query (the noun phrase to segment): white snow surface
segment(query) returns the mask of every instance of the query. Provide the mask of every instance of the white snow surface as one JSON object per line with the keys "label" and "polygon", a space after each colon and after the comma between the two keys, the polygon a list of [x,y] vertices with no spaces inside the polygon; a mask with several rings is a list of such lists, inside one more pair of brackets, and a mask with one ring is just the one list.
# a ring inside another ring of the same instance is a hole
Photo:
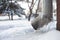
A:
{"label": "white snow surface", "polygon": [[[56,30],[56,26],[57,22],[56,20],[56,16],[53,16],[53,21],[51,21],[48,25],[44,25],[44,27],[39,30],[36,31],[36,29],[35,31],[31,25],[31,22],[30,21],[26,21],[28,20],[24,18],[26,17],[21,16],[23,17],[19,17],[16,15],[15,14],[13,19],[15,20],[11,21],[13,20],[7,20],[9,19],[8,16],[0,16],[0,40],[60,40],[59,36],[60,38],[60,32]],[[4,22],[4,20],[5,20],[5,21]]]}
{"label": "white snow surface", "polygon": [[[31,22],[26,20],[25,17],[21,16],[23,17],[19,17],[15,15],[14,16],[13,20],[14,18],[13,22],[12,20],[7,20],[9,19],[8,16],[0,16],[0,40],[60,40],[59,36],[60,38],[60,32],[55,30],[56,29],[56,25],[57,21],[56,23],[56,17],[54,15],[53,18],[54,20],[49,23],[48,25],[44,25],[44,27],[39,30],[35,31],[31,25]],[[5,20],[5,21],[4,22],[4,20]]]}
{"label": "white snow surface", "polygon": [[[1,21],[0,22],[0,40],[60,40],[59,36],[60,38],[60,32],[55,30],[56,28],[56,23],[58,22],[54,21],[51,21],[46,27],[46,25],[42,28],[40,29],[42,30],[38,30],[36,31],[32,28],[31,23],[32,22],[25,20],[27,19],[22,19],[24,20],[15,20],[11,21],[13,20],[9,20],[5,21],[7,20],[3,21],[5,20]],[[16,18],[16,17],[15,16],[15,18]]]}

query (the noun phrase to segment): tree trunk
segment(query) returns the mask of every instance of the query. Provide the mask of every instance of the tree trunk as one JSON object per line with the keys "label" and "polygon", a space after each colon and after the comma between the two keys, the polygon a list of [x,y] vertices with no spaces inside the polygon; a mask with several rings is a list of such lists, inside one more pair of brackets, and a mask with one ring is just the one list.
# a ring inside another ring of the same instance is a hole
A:
{"label": "tree trunk", "polygon": [[31,22],[33,23],[31,23],[33,28],[36,30],[44,26],[45,25],[46,25],[50,22],[51,22],[53,16],[52,15],[52,0],[43,0],[42,3],[43,1],[42,10],[42,14],[44,14],[37,17],[36,18],[36,19]]}
{"label": "tree trunk", "polygon": [[12,9],[11,11],[11,20],[13,20],[13,15],[14,11]]}
{"label": "tree trunk", "polygon": [[[52,6],[52,0],[43,0],[42,11],[44,15],[45,13],[44,18],[46,15],[46,17],[50,18],[54,17],[52,15],[52,9],[53,11]],[[47,15],[48,15],[48,16],[47,17]]]}
{"label": "tree trunk", "polygon": [[9,21],[10,19],[10,14],[8,13]]}
{"label": "tree trunk", "polygon": [[28,20],[29,22],[32,14],[32,9],[30,7],[30,13],[28,17]]}
{"label": "tree trunk", "polygon": [[38,3],[36,11],[35,18],[39,15],[37,14],[39,9],[40,4],[40,0],[38,0]]}
{"label": "tree trunk", "polygon": [[59,30],[60,32],[60,0],[57,0],[57,30]]}
{"label": "tree trunk", "polygon": [[31,6],[29,7],[30,13],[28,17],[28,20],[29,22],[32,14],[32,12],[34,2],[34,0],[32,0]]}
{"label": "tree trunk", "polygon": [[11,16],[11,20],[13,20],[13,13]]}

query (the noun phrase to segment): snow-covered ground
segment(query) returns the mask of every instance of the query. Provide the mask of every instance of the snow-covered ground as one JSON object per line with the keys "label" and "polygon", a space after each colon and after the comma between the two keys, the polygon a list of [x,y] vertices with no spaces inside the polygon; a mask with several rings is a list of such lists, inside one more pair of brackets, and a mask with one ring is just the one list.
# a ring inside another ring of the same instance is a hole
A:
{"label": "snow-covered ground", "polygon": [[[23,16],[21,20],[13,20],[13,21],[12,20],[6,20],[8,18],[7,16],[0,17],[0,19],[2,19],[2,21],[0,21],[0,40],[60,40],[59,36],[60,37],[60,32],[59,32],[55,30],[56,29],[56,24],[57,23],[56,20],[49,23],[47,26],[46,25],[43,28],[41,28],[41,30],[36,31],[32,28],[31,23],[30,21],[27,21]],[[14,16],[14,19],[19,19],[19,17],[16,16]],[[56,38],[58,36],[58,38]],[[4,19],[5,19],[5,22]],[[56,38],[56,39],[55,38]],[[59,39],[58,38],[59,38]]]}
{"label": "snow-covered ground", "polygon": [[[20,16],[22,17],[18,17],[18,15],[14,15],[13,18],[15,20],[20,20],[25,19],[25,16],[23,15]],[[0,21],[5,20],[9,20],[9,17],[7,16],[0,16]]]}
{"label": "snow-covered ground", "polygon": [[[60,40],[59,36],[60,37],[60,32],[56,31],[55,28],[56,28],[56,22],[54,21],[54,22],[49,23],[49,25],[47,27],[42,28],[43,30],[40,31],[37,31],[35,32],[35,30],[32,27],[29,21],[26,20],[17,20],[17,21],[15,20],[14,21],[0,21],[0,40]],[[53,29],[53,30],[52,29]],[[50,30],[50,31],[49,30]],[[52,31],[51,30],[52,30]],[[43,32],[42,32],[43,31]],[[47,31],[47,32],[46,31]],[[49,32],[48,32],[49,31]],[[58,38],[59,38],[59,39]]]}
{"label": "snow-covered ground", "polygon": [[[46,25],[42,28],[41,29],[36,31],[32,28],[31,23],[31,22],[27,20],[24,16],[20,17],[19,17],[15,15],[14,16],[14,20],[7,20],[10,18],[7,16],[0,16],[0,40],[60,40],[59,36],[60,38],[60,33],[59,35],[60,32],[59,32],[55,30],[56,28],[56,22],[57,24],[56,20],[56,16],[53,15],[53,21],[51,21],[46,27]],[[4,20],[5,20],[5,21],[4,22]],[[56,39],[56,37],[57,37],[57,38]]]}

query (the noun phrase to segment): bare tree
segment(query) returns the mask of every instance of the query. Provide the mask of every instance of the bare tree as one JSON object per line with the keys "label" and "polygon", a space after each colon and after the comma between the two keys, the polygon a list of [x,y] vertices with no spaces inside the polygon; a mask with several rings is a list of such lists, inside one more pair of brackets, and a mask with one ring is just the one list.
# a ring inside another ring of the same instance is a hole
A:
{"label": "bare tree", "polygon": [[38,3],[36,11],[35,18],[38,16],[37,12],[38,12],[40,5],[40,0],[38,0]]}
{"label": "bare tree", "polygon": [[[29,13],[28,20],[29,22],[33,11],[34,6],[37,0],[32,0],[31,5],[30,7],[28,4],[30,15]],[[35,2],[34,3],[34,1],[35,1]]]}
{"label": "bare tree", "polygon": [[52,21],[52,0],[44,0],[42,1],[43,3],[42,13],[43,15],[36,17],[37,18],[33,20],[31,24],[32,24],[32,27],[36,30],[44,26],[45,25],[46,25],[50,22]]}
{"label": "bare tree", "polygon": [[[31,5],[29,8],[30,13],[28,17],[28,21],[30,21],[31,15],[32,15],[34,6],[37,1],[37,0],[32,0]],[[36,14],[34,14],[35,17],[39,15],[37,13],[39,9],[40,0],[38,0],[37,8],[36,10]],[[35,2],[34,3],[34,1],[35,1]],[[28,4],[28,6],[29,6],[29,5]]]}
{"label": "bare tree", "polygon": [[30,13],[28,17],[28,21],[30,21],[30,18],[32,14],[33,4],[34,4],[34,0],[32,0],[31,6],[29,7]]}

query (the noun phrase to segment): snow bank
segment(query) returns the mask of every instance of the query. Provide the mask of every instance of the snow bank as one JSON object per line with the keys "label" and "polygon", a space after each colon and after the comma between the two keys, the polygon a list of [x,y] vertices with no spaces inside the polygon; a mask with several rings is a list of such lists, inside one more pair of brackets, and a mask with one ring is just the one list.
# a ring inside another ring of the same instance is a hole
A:
{"label": "snow bank", "polygon": [[60,40],[60,32],[56,30],[51,30],[53,31],[49,31],[49,32],[44,34],[38,37],[40,37],[40,40]]}
{"label": "snow bank", "polygon": [[38,32],[30,33],[26,33],[25,31],[25,33],[20,31],[14,30],[16,31],[10,30],[12,31],[6,31],[8,32],[0,35],[0,40],[60,40],[60,32],[55,30],[50,31],[46,33],[40,34],[40,32],[36,33]]}
{"label": "snow bank", "polygon": [[25,20],[27,21],[23,20],[16,20],[10,21],[12,20],[8,21],[0,21],[0,31],[5,30],[12,28],[19,27],[24,27],[24,28],[28,27],[31,28],[29,27],[33,28],[32,27],[29,21]]}
{"label": "snow bank", "polygon": [[[16,21],[15,19],[14,21],[2,21],[0,22],[0,28],[2,27],[2,30],[4,30],[4,31],[0,32],[0,40],[57,40],[57,39],[60,40],[59,36],[60,37],[60,32],[59,32],[54,29],[56,26],[55,26],[56,22],[55,21],[51,22],[47,25],[47,27],[46,26],[40,30],[43,32],[41,33],[39,30],[38,32],[35,32],[35,30],[32,27],[29,21],[26,20],[18,20]],[[8,26],[12,26],[12,27],[8,27]],[[3,25],[5,26],[3,27]],[[7,26],[7,25],[9,25]],[[5,27],[5,28],[4,28]],[[1,30],[1,29],[0,29]],[[52,31],[51,31],[52,30]],[[46,32],[47,31],[47,32]],[[56,38],[56,39],[55,39]]]}

